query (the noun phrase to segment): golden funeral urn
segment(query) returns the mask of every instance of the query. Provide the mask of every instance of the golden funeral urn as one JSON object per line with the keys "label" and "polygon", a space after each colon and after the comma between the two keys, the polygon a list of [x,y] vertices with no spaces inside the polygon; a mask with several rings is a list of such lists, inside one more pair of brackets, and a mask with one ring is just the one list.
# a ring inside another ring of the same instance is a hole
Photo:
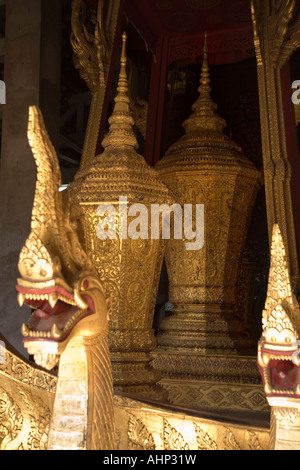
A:
{"label": "golden funeral urn", "polygon": [[160,180],[155,170],[150,168],[143,157],[136,152],[138,145],[133,130],[134,121],[130,112],[126,66],[126,34],[124,34],[120,74],[114,110],[109,122],[110,128],[102,143],[104,149],[103,153],[96,157],[84,176],[79,187],[74,186],[73,198],[77,219],[85,221],[83,227],[86,249],[91,256],[98,274],[106,289],[106,295],[112,298],[112,313],[110,322],[109,339],[115,389],[124,392],[145,395],[152,398],[161,398],[162,389],[156,385],[161,375],[152,368],[150,352],[156,347],[154,332],[152,328],[156,297],[165,246],[158,238],[151,240],[151,204],[169,203],[169,190]]}
{"label": "golden funeral urn", "polygon": [[[223,133],[227,123],[216,114],[217,106],[211,98],[207,43],[205,39],[204,58],[199,91],[200,95],[193,107],[193,113],[184,123],[185,135],[169,149],[164,158],[157,164],[156,168],[162,180],[167,186],[184,213],[183,219],[182,239],[173,238],[167,242],[166,261],[169,279],[170,302],[174,306],[171,315],[165,318],[161,326],[156,354],[155,367],[167,374],[203,374],[207,377],[218,374],[216,363],[205,360],[210,355],[249,354],[251,342],[244,333],[243,327],[235,309],[238,284],[238,271],[249,222],[259,187],[259,172],[245,156],[240,148]],[[174,226],[174,233],[178,235],[178,227]],[[196,355],[198,359],[193,366],[193,359]],[[174,213],[174,224],[178,219]],[[219,374],[222,368],[218,362]]]}

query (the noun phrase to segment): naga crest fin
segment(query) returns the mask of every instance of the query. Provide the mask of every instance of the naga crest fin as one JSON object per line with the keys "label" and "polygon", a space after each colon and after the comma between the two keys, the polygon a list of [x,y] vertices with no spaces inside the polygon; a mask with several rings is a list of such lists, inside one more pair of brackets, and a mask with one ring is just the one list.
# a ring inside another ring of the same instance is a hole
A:
{"label": "naga crest fin", "polygon": [[263,336],[268,343],[290,345],[298,339],[299,323],[299,305],[295,296],[292,291],[291,281],[288,266],[285,248],[283,240],[279,227],[276,223],[273,228],[271,254],[271,261],[267,297],[262,319],[263,331]]}
{"label": "naga crest fin", "polygon": [[71,287],[78,273],[92,270],[91,264],[80,244],[76,232],[73,228],[68,214],[64,207],[62,194],[59,190],[61,183],[61,176],[59,164],[56,152],[47,132],[41,111],[37,106],[29,107],[28,140],[37,166],[37,178],[31,222],[31,232],[20,254],[18,268],[23,279],[34,282],[47,281],[60,276]]}

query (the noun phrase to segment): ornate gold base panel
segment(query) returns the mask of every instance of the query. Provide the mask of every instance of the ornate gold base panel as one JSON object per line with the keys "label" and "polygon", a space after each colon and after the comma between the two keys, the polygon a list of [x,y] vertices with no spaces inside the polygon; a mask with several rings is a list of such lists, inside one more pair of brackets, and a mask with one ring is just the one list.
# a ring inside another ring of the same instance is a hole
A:
{"label": "ornate gold base panel", "polygon": [[231,356],[207,356],[199,354],[169,352],[157,350],[153,353],[154,359],[153,364],[155,368],[161,371],[162,377],[160,384],[168,393],[170,403],[182,406],[219,409],[263,411],[269,411],[269,406],[265,397],[264,391],[256,361],[256,357]]}
{"label": "ornate gold base panel", "polygon": [[298,407],[276,407],[272,407],[271,422],[271,439],[272,449],[277,450],[300,450],[300,415]]}
{"label": "ornate gold base panel", "polygon": [[178,379],[162,379],[160,384],[168,393],[170,403],[180,406],[185,406],[212,409],[255,411],[268,412],[270,408],[265,397],[262,385],[246,384],[239,384],[210,382],[194,381]]}
{"label": "ornate gold base panel", "polygon": [[18,358],[5,349],[0,344],[0,353],[5,354],[5,362],[0,365],[0,450],[45,450],[47,446],[47,441],[51,411],[53,406],[56,378],[33,367]]}
{"label": "ornate gold base panel", "polygon": [[116,417],[118,449],[123,450],[221,450],[269,450],[269,430],[264,428],[224,423],[221,419],[206,419],[195,413],[184,413],[163,405],[142,403],[123,396],[115,396],[115,409]]}

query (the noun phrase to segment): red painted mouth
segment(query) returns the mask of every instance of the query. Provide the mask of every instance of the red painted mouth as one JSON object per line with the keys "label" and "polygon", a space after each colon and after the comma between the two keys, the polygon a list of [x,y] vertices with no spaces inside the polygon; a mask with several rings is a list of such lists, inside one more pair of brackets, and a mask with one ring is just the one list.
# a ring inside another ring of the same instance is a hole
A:
{"label": "red painted mouth", "polygon": [[273,390],[266,393],[270,397],[274,397],[278,396],[282,397],[299,396],[298,386],[300,370],[300,366],[296,365],[292,360],[292,352],[278,352],[267,350],[263,350],[263,352],[267,353],[271,356],[267,364],[263,365],[258,362],[258,367],[260,371],[264,384],[266,383],[266,377],[269,377],[269,384]]}
{"label": "red painted mouth", "polygon": [[284,360],[278,360],[272,359],[270,362],[268,367],[272,370],[271,377],[272,383],[275,390],[293,390],[297,384],[298,374],[299,369],[292,361]]}
{"label": "red painted mouth", "polygon": [[93,301],[88,295],[83,296],[89,307],[84,310],[79,309],[72,295],[60,286],[54,287],[50,289],[40,290],[28,290],[17,286],[19,305],[27,304],[33,311],[30,317],[27,324],[22,326],[22,332],[25,342],[31,341],[42,340],[61,342],[64,341],[78,322],[87,316],[95,312]]}

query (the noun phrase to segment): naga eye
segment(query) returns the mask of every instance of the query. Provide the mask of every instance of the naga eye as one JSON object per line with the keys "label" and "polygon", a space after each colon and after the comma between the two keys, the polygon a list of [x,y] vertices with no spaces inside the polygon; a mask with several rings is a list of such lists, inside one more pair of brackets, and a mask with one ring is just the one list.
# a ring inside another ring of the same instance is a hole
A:
{"label": "naga eye", "polygon": [[86,278],[83,283],[83,288],[86,289],[89,287],[89,282]]}

